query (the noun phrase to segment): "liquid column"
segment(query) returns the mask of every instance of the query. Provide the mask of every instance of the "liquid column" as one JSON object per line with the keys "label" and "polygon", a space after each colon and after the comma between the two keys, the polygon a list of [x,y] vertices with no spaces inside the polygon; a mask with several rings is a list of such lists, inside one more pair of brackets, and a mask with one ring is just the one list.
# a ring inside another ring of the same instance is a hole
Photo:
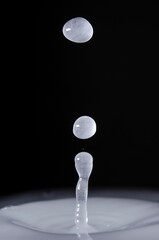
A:
{"label": "liquid column", "polygon": [[93,165],[93,159],[92,155],[87,152],[79,152],[75,157],[75,167],[77,172],[79,176],[79,179],[77,183],[76,190],[76,200],[75,219],[75,223],[78,230],[82,230],[82,231],[86,228],[87,228],[88,219],[87,208],[88,188],[88,184],[90,175],[92,171]]}

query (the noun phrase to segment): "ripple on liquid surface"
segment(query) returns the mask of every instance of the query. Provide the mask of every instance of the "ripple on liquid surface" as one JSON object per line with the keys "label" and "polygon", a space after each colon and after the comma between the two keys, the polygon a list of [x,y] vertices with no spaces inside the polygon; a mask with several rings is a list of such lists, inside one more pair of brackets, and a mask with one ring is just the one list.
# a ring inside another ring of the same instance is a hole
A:
{"label": "ripple on liquid surface", "polygon": [[[159,203],[146,201],[142,200],[126,199],[118,198],[90,198],[88,201],[88,214],[89,218],[88,227],[89,228],[81,230],[81,232],[94,233],[108,232],[112,232],[133,229],[151,225],[155,224],[159,224]],[[35,202],[23,204],[15,206],[6,207],[0,210],[0,221],[4,221],[6,223],[25,228],[47,233],[66,234],[76,234],[77,230],[74,223],[74,210],[76,202],[74,198],[68,198],[70,199],[52,200]]]}

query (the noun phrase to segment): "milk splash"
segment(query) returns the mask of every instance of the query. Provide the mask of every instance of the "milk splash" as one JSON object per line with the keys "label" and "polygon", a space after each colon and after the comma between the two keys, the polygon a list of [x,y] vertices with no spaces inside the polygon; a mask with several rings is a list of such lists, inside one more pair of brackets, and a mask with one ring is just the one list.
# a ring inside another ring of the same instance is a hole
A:
{"label": "milk splash", "polygon": [[88,183],[90,175],[92,171],[93,165],[93,157],[87,152],[79,152],[75,157],[75,166],[79,176],[79,179],[76,188],[76,202],[75,219],[75,223],[77,228],[80,229],[86,227],[87,227],[88,220],[87,209],[88,188]]}

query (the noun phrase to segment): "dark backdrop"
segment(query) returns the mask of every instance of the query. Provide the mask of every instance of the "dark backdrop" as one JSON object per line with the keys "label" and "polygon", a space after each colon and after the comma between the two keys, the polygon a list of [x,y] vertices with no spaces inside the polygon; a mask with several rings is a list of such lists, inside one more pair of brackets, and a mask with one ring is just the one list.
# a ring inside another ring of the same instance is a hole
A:
{"label": "dark backdrop", "polygon": [[[8,83],[10,91],[5,98],[8,103],[5,111],[7,116],[4,120],[4,136],[2,140],[1,171],[1,195],[7,195],[31,190],[65,188],[74,188],[78,179],[74,164],[74,156],[81,151],[87,151],[92,154],[94,161],[94,166],[90,181],[90,187],[116,188],[120,187],[133,188],[146,188],[159,189],[158,163],[159,159],[158,146],[158,29],[157,21],[158,15],[155,5],[139,6],[103,3],[101,4],[88,2],[83,4],[76,1],[72,4],[67,1],[67,3],[36,3],[22,7],[20,16],[15,14],[11,20],[11,33],[8,37],[12,43],[9,51],[6,64],[11,84]],[[94,36],[88,43],[78,44],[68,41],[62,34],[62,28],[66,21],[77,16],[85,17],[92,25],[94,29]],[[78,117],[84,115],[92,116],[97,124],[97,132],[91,139],[82,140],[75,137],[72,132],[73,123]]]}

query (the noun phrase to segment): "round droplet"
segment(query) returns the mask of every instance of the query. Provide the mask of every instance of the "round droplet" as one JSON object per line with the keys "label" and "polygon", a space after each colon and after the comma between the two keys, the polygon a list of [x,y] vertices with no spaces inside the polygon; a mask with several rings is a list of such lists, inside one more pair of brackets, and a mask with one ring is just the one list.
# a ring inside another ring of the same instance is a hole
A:
{"label": "round droplet", "polygon": [[88,116],[83,116],[79,117],[74,123],[73,126],[73,134],[78,138],[83,139],[87,139],[91,137],[95,134],[96,130],[96,123],[93,118],[92,118]]}
{"label": "round droplet", "polygon": [[75,157],[75,166],[78,173],[81,178],[85,178],[85,179],[89,178],[90,175],[92,171],[93,165],[93,158],[91,154],[87,152],[82,152],[78,153]]}
{"label": "round droplet", "polygon": [[78,17],[71,19],[65,23],[62,30],[65,37],[69,40],[76,43],[83,43],[88,41],[92,38],[93,34],[93,28],[89,21],[82,17]]}

